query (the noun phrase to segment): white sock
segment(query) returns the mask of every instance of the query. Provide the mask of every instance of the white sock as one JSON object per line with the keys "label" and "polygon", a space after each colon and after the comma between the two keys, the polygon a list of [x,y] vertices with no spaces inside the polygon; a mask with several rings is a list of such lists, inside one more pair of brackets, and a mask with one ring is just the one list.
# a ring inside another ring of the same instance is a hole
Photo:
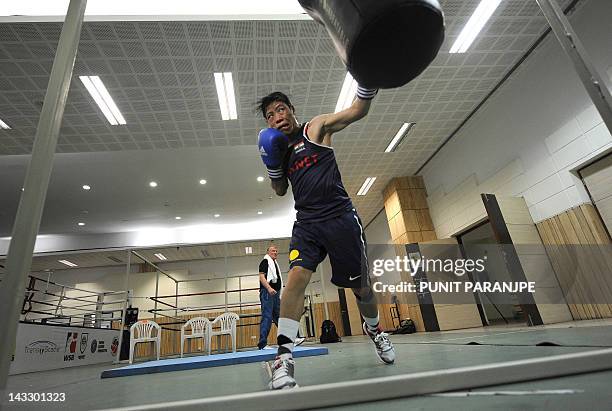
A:
{"label": "white sock", "polygon": [[363,318],[369,331],[373,333],[377,331],[379,323],[379,317],[378,312],[375,318],[370,318],[363,316]]}
{"label": "white sock", "polygon": [[277,339],[278,347],[278,355],[283,359],[291,358],[295,339],[297,336],[300,324],[299,322],[288,318],[279,318],[278,325]]}

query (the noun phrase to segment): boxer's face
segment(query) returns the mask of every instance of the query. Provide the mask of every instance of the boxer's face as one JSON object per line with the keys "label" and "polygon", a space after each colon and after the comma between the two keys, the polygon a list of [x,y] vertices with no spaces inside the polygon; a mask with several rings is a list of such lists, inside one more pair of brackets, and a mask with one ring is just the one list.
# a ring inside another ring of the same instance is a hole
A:
{"label": "boxer's face", "polygon": [[298,127],[298,123],[294,113],[293,109],[283,102],[276,101],[269,104],[266,108],[266,120],[269,127],[277,129],[284,133],[286,135],[291,135]]}

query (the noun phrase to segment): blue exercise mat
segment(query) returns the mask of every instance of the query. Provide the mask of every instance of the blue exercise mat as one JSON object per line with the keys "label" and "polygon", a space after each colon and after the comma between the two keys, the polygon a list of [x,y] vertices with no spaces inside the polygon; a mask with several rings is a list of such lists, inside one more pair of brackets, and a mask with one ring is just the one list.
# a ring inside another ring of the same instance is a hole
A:
{"label": "blue exercise mat", "polygon": [[[257,350],[201,356],[194,356],[179,358],[145,362],[114,369],[102,371],[101,378],[108,378],[156,373],[223,366],[273,360],[277,353],[276,347],[271,349]],[[293,356],[297,358],[302,357],[322,355],[327,355],[329,350],[325,347],[296,347],[293,352]]]}

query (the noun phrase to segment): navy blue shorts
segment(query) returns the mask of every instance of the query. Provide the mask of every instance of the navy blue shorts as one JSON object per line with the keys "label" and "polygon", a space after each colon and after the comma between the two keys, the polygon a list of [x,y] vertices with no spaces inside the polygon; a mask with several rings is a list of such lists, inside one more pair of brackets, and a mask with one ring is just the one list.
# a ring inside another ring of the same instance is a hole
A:
{"label": "navy blue shorts", "polygon": [[299,266],[314,272],[319,264],[329,255],[332,271],[332,283],[340,287],[351,288],[358,288],[370,286],[366,248],[366,241],[361,221],[356,212],[353,210],[336,217],[319,222],[307,222],[295,221],[293,228],[289,255],[290,267]]}

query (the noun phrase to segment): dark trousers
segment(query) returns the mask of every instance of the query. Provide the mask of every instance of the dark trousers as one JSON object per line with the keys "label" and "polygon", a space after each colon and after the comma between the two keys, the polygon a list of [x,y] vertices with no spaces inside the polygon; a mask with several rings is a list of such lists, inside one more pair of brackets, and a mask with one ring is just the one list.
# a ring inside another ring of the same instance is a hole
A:
{"label": "dark trousers", "polygon": [[278,327],[278,321],[280,313],[280,292],[278,292],[274,295],[270,295],[266,289],[260,289],[261,314],[260,331],[260,335],[258,345],[259,349],[267,345],[267,338],[273,321]]}

